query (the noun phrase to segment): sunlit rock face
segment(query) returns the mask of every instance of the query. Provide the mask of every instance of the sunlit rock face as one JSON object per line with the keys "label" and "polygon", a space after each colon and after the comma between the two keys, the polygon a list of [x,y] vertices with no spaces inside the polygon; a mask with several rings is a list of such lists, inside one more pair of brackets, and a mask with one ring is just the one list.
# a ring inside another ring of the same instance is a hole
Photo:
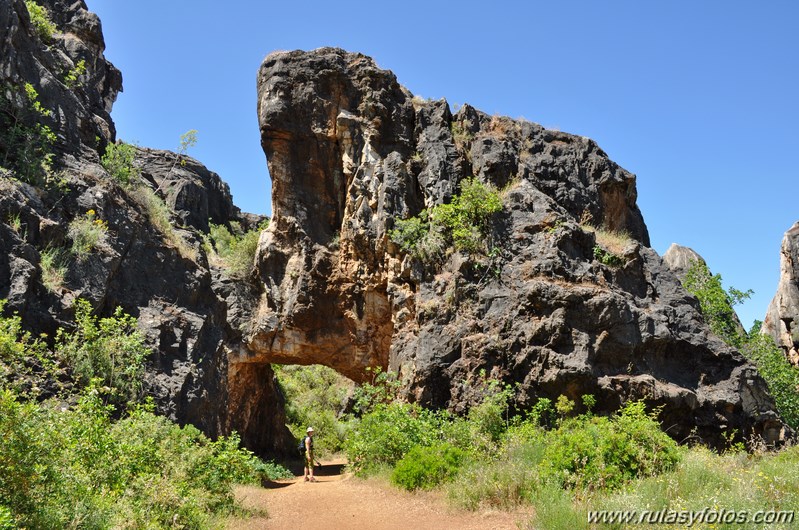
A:
{"label": "sunlit rock face", "polygon": [[780,277],[777,291],[768,308],[761,331],[771,336],[777,344],[781,346],[790,362],[795,365],[799,365],[799,221],[785,233],[781,247],[780,260]]}
{"label": "sunlit rock face", "polygon": [[[722,433],[761,434],[774,439],[782,427],[762,379],[748,362],[708,331],[693,299],[650,247],[647,230],[636,202],[635,176],[617,165],[590,139],[544,128],[533,123],[485,114],[467,105],[453,115],[447,102],[416,99],[391,74],[363,55],[325,47],[317,50],[273,53],[265,59],[258,74],[258,112],[262,142],[273,181],[273,221],[261,238],[255,267],[262,291],[245,338],[248,348],[246,363],[323,363],[356,380],[364,380],[374,365],[399,372],[406,398],[431,406],[463,411],[479,399],[483,376],[517,384],[514,405],[527,408],[540,397],[596,395],[600,412],[612,411],[629,399],[645,399],[650,405],[665,405],[660,419],[677,440],[696,435],[713,445],[723,444]],[[503,189],[503,211],[492,218],[488,238],[492,257],[450,252],[442,263],[428,264],[404,254],[389,238],[395,221],[418,214],[422,209],[450,201],[469,175]],[[615,252],[620,260],[611,267],[596,258],[607,232],[625,234]]]}

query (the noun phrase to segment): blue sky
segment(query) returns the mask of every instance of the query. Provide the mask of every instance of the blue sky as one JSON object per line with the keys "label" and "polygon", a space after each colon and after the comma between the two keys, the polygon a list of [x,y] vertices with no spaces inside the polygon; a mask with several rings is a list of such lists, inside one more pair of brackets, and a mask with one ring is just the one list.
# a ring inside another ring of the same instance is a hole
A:
{"label": "blue sky", "polygon": [[799,218],[796,197],[799,145],[799,3],[791,1],[630,1],[424,2],[278,2],[187,0],[86,0],[90,9],[101,16],[107,45],[106,56],[123,72],[124,86],[112,113],[121,139],[156,148],[177,149],[181,133],[197,128],[199,143],[189,153],[228,181],[236,204],[245,211],[270,214],[270,183],[259,136],[256,112],[256,73],[263,58],[271,51],[336,46],[370,55],[415,94],[429,98],[446,97],[451,105],[468,103],[488,113],[517,117],[595,139],[611,158],[638,176],[639,202],[655,249],[662,254],[672,242],[695,248],[724,279],[725,286],[755,290],[752,300],[737,308],[745,326],[762,317],[778,283],[781,235]]}

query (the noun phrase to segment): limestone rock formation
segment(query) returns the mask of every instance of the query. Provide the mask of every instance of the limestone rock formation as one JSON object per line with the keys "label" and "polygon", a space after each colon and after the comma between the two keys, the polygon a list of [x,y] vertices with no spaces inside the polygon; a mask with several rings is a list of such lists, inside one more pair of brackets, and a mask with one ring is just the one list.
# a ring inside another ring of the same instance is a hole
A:
{"label": "limestone rock formation", "polygon": [[[477,400],[481,374],[519,384],[514,400],[521,408],[541,397],[596,395],[601,411],[611,411],[627,400],[640,398],[665,407],[661,417],[668,432],[680,441],[695,434],[710,444],[722,445],[725,431],[776,437],[782,425],[762,379],[743,357],[709,332],[691,297],[650,247],[646,226],[636,204],[635,176],[616,165],[591,139],[546,129],[533,123],[484,114],[466,104],[453,116],[447,102],[418,99],[366,56],[328,47],[310,52],[279,52],[267,56],[258,75],[258,110],[262,140],[273,182],[273,221],[260,240],[257,267],[264,291],[247,336],[250,363],[323,363],[356,380],[364,380],[366,367],[379,366],[399,372],[408,399],[461,412]],[[444,263],[430,265],[405,254],[388,237],[395,221],[418,214],[423,208],[450,201],[462,180],[470,175],[504,188],[504,210],[492,219],[490,239],[494,247],[490,257],[451,252]],[[620,266],[603,265],[596,257],[604,232],[626,233],[627,243],[617,251]]]}
{"label": "limestone rock formation", "polygon": [[[223,225],[235,221],[246,227],[257,225],[258,217],[242,214],[233,204],[226,183],[194,159],[183,157],[183,163],[176,165],[177,153],[138,148],[135,162],[144,177],[138,188],[122,186],[99,164],[101,151],[116,138],[109,112],[121,84],[121,73],[103,58],[103,38],[99,22],[82,1],[43,0],[58,31],[45,43],[30,21],[24,1],[0,0],[0,75],[3,109],[12,113],[27,103],[19,96],[27,82],[38,92],[38,102],[50,115],[41,119],[55,132],[53,170],[61,184],[36,187],[20,180],[17,169],[0,169],[0,299],[7,299],[6,313],[18,312],[28,330],[54,337],[57,328],[72,326],[73,303],[78,297],[90,301],[98,315],[108,315],[118,306],[136,317],[155,354],[148,361],[146,381],[148,391],[155,396],[158,411],[181,423],[192,423],[211,436],[239,431],[246,446],[261,454],[279,454],[293,448],[293,440],[286,427],[282,401],[270,366],[229,365],[228,359],[246,356],[240,337],[258,300],[257,286],[250,282],[235,282],[209,263],[200,239],[210,220]],[[81,259],[71,254],[70,223],[89,213],[107,224],[107,231],[89,255]],[[141,190],[148,186],[170,206],[170,226],[158,228]],[[49,249],[57,251],[65,274],[60,281],[47,280],[43,257]],[[67,82],[64,76],[82,60],[87,70],[74,82]],[[6,135],[0,138],[0,152],[7,152]]]}
{"label": "limestone rock formation", "polygon": [[695,261],[705,263],[704,258],[691,248],[672,243],[662,258],[665,265],[681,282],[690,268]]}
{"label": "limestone rock formation", "polygon": [[781,247],[780,264],[780,278],[777,291],[769,306],[761,329],[763,333],[770,335],[783,349],[790,362],[795,365],[799,365],[799,221],[785,233]]}

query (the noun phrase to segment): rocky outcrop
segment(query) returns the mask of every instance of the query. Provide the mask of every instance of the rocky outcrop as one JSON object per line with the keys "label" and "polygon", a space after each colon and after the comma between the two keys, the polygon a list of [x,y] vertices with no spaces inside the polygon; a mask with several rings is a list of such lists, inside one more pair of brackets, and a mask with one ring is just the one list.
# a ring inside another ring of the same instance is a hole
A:
{"label": "rocky outcrop", "polygon": [[[135,162],[144,177],[130,186],[122,186],[101,166],[99,150],[116,139],[109,111],[122,82],[119,72],[103,58],[103,39],[98,18],[80,1],[39,1],[48,8],[58,32],[46,43],[36,31],[21,0],[0,0],[0,72],[4,85],[3,102],[7,110],[26,104],[16,96],[26,82],[35,86],[39,103],[49,116],[41,118],[55,131],[53,173],[58,175],[58,184],[36,187],[19,180],[16,168],[0,170],[0,299],[7,299],[6,314],[19,313],[25,327],[36,335],[46,333],[52,340],[58,328],[72,326],[74,301],[78,298],[89,300],[98,315],[108,315],[118,306],[136,317],[154,355],[148,360],[146,387],[155,398],[158,411],[181,423],[192,423],[213,437],[237,430],[248,447],[261,454],[279,455],[292,449],[295,442],[286,428],[282,400],[270,366],[231,365],[228,360],[246,356],[241,338],[259,297],[255,284],[231,280],[223,270],[210,266],[200,239],[209,222],[228,224],[235,221],[247,228],[258,223],[258,216],[243,215],[232,203],[227,185],[215,174],[191,158],[164,151],[137,149]],[[86,217],[88,213],[108,226],[102,239],[85,258],[71,254],[70,222]],[[152,203],[143,190],[149,186],[166,204],[169,223],[153,223]],[[65,271],[61,279],[47,278],[44,256],[56,256],[56,264]],[[73,84],[63,76],[83,60],[87,71]],[[250,382],[257,377],[257,390]]]}
{"label": "rocky outcrop", "polygon": [[691,267],[695,262],[706,263],[704,259],[694,250],[689,247],[681,246],[673,242],[662,257],[665,266],[682,282]]}
{"label": "rocky outcrop", "polygon": [[771,336],[777,344],[781,346],[790,362],[795,365],[799,365],[799,221],[785,233],[781,247],[780,262],[780,277],[777,291],[768,308],[762,327],[761,332]]}
{"label": "rocky outcrop", "polygon": [[[379,69],[370,58],[328,47],[310,52],[279,52],[266,57],[258,76],[259,118],[263,145],[273,180],[273,220],[260,241],[256,267],[264,290],[247,337],[249,363],[323,363],[356,380],[364,380],[366,367],[379,366],[399,372],[408,399],[461,412],[478,399],[481,374],[517,384],[516,406],[527,407],[540,397],[596,395],[601,411],[611,411],[630,398],[665,406],[661,419],[670,434],[680,440],[696,435],[710,444],[722,445],[725,431],[777,437],[782,426],[764,383],[751,364],[709,332],[691,297],[650,247],[646,227],[636,204],[635,176],[616,165],[591,139],[546,129],[533,123],[486,115],[467,105],[453,115],[447,102],[415,99],[389,71]],[[444,263],[428,264],[402,253],[388,238],[395,221],[418,214],[423,208],[450,201],[463,179],[471,175],[504,189],[504,209],[491,220],[491,257],[450,252]],[[607,232],[627,235],[616,266],[603,265],[596,257]]]}
{"label": "rocky outcrop", "polygon": [[[36,3],[46,7],[57,30],[50,42],[45,42],[33,25],[23,0],[0,0],[0,80],[5,97],[21,102],[23,95],[20,87],[29,82],[37,92],[42,107],[50,111],[50,116],[37,118],[59,135],[55,147],[61,156],[70,156],[96,161],[98,157],[97,148],[115,139],[115,129],[110,116],[111,107],[122,87],[122,77],[119,71],[104,58],[105,45],[99,18],[89,11],[82,0],[40,0]],[[73,84],[67,78],[70,72],[77,73],[81,60],[85,68]]]}

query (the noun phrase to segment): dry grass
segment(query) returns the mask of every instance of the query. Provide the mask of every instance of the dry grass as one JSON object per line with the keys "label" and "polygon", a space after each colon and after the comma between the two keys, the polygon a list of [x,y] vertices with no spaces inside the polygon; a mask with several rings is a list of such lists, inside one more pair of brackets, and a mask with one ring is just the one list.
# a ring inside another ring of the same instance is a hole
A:
{"label": "dry grass", "polygon": [[176,248],[181,256],[192,261],[197,261],[197,249],[192,246],[175,230],[170,221],[170,213],[169,209],[163,200],[151,189],[145,186],[140,186],[129,190],[129,194],[144,208],[150,221],[164,237],[166,241]]}

